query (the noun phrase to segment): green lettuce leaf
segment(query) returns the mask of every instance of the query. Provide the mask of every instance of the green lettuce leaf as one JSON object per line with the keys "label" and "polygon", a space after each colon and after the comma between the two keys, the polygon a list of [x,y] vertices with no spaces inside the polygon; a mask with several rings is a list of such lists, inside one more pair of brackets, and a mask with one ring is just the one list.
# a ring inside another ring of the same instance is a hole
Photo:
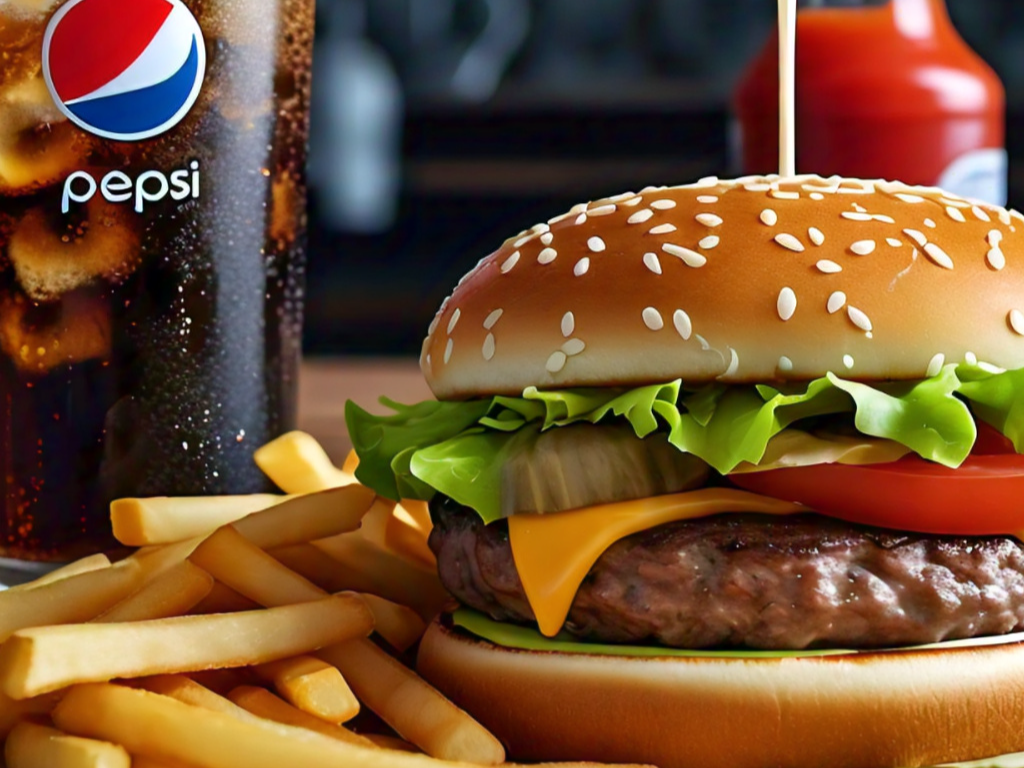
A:
{"label": "green lettuce leaf", "polygon": [[429,500],[437,490],[478,511],[486,522],[501,518],[501,469],[507,459],[544,430],[582,422],[597,424],[625,420],[640,439],[657,431],[666,433],[671,444],[704,460],[721,474],[758,465],[771,439],[792,425],[816,417],[849,413],[858,432],[900,444],[928,460],[955,468],[967,457],[976,437],[975,415],[1003,432],[1024,453],[1024,370],[1002,372],[992,366],[947,365],[934,377],[917,381],[866,384],[831,375],[803,384],[782,387],[709,385],[690,390],[680,381],[633,388],[596,388],[542,391],[529,387],[521,396],[459,402],[426,402],[408,406],[382,400],[394,413],[388,416],[374,416],[350,402],[345,409],[349,430],[360,461],[356,477],[386,497]]}

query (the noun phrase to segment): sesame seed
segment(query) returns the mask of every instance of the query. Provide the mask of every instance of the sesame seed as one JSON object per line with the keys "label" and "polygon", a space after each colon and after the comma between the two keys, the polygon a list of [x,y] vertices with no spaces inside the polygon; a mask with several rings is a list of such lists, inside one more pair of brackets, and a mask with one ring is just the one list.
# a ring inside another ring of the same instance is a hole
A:
{"label": "sesame seed", "polygon": [[698,244],[700,248],[708,250],[712,249],[718,246],[720,242],[720,238],[715,235],[710,235],[700,240]]}
{"label": "sesame seed", "polygon": [[710,351],[710,344],[701,334],[696,334],[693,336],[697,339],[701,346],[702,351]]}
{"label": "sesame seed", "polygon": [[715,378],[720,379],[726,377],[732,376],[737,372],[739,365],[739,359],[736,350],[730,347],[729,349],[730,355],[730,362],[725,371],[721,375]]}
{"label": "sesame seed", "polygon": [[704,204],[713,204],[718,202],[719,198],[716,196],[705,195],[701,195],[696,198],[697,202]]}
{"label": "sesame seed", "polygon": [[700,178],[696,184],[688,185],[693,188],[703,188],[715,186],[719,183],[719,179],[716,175]]}
{"label": "sesame seed", "polygon": [[1002,270],[1006,265],[1005,255],[999,247],[994,247],[988,251],[986,258],[987,262],[991,268],[997,271]]}
{"label": "sesame seed", "polygon": [[925,202],[925,198],[916,195],[904,193],[899,193],[894,196],[903,202],[912,204],[921,203]]}
{"label": "sesame seed", "polygon": [[520,258],[520,251],[515,251],[501,264],[500,270],[503,274],[507,274],[516,265]]}
{"label": "sesame seed", "polygon": [[562,345],[561,349],[567,356],[571,357],[580,354],[585,348],[585,343],[579,339],[570,339]]}
{"label": "sesame seed", "polygon": [[695,217],[698,222],[706,226],[713,228],[719,226],[723,223],[723,219],[715,214],[707,213],[701,213]]}
{"label": "sesame seed", "polygon": [[862,206],[858,204],[854,203],[852,207],[857,211],[859,212],[866,213],[867,209]]}
{"label": "sesame seed", "polygon": [[564,213],[547,220],[548,225],[553,225],[561,222],[577,214],[572,209],[571,211]]}
{"label": "sesame seed", "polygon": [[1013,331],[1019,335],[1024,336],[1024,313],[1016,309],[1009,311],[1008,320]]}
{"label": "sesame seed", "polygon": [[940,196],[940,201],[944,204],[962,208],[970,208],[972,204],[963,199],[958,196],[953,195],[949,196]]}
{"label": "sesame seed", "polygon": [[872,221],[872,216],[866,213],[846,211],[842,211],[841,215],[842,218],[855,221],[862,222]]}
{"label": "sesame seed", "polygon": [[653,227],[647,233],[656,235],[663,234],[667,234],[676,231],[677,229],[674,225],[667,223]]}
{"label": "sesame seed", "polygon": [[987,241],[990,246],[995,247],[999,246],[1003,239],[1003,235],[1001,231],[994,229],[988,233],[987,237]]}
{"label": "sesame seed", "polygon": [[841,291],[836,291],[831,294],[827,302],[827,310],[830,314],[834,314],[842,309],[846,302],[846,294]]}
{"label": "sesame seed", "polygon": [[1006,372],[1006,369],[984,361],[979,361],[977,365],[982,370],[991,374],[998,375]]}
{"label": "sesame seed", "polygon": [[823,194],[819,192],[813,192],[809,195],[812,200],[821,201],[825,199]]}
{"label": "sesame seed", "polygon": [[447,328],[447,333],[450,334],[454,331],[455,328],[458,323],[461,316],[461,309],[457,307],[450,318]]}
{"label": "sesame seed", "polygon": [[998,217],[1001,223],[1007,226],[1011,226],[1012,220],[1009,211],[1003,208],[998,208]]}
{"label": "sesame seed", "polygon": [[910,229],[904,229],[902,233],[915,242],[919,247],[923,248],[927,243],[927,239],[925,235],[918,230]]}
{"label": "sesame seed", "polygon": [[1024,215],[1018,211],[1014,209],[1010,209],[1008,212],[1011,217],[1020,221],[1024,223]]}
{"label": "sesame seed", "polygon": [[483,323],[483,327],[487,330],[492,329],[501,317],[504,310],[499,308],[491,312],[486,318]]}
{"label": "sesame seed", "polygon": [[759,216],[761,222],[766,225],[771,227],[776,225],[778,221],[778,215],[773,209],[764,209]]}
{"label": "sesame seed", "polygon": [[791,287],[784,287],[779,293],[777,301],[777,312],[782,321],[787,321],[791,319],[795,312],[797,307],[797,299],[795,293]]}
{"label": "sesame seed", "polygon": [[704,266],[707,262],[707,258],[701,254],[682,246],[670,243],[666,243],[662,245],[662,251],[679,258],[690,267],[698,268]]}
{"label": "sesame seed", "polygon": [[655,274],[660,275],[662,274],[662,268],[658,255],[652,252],[644,253],[643,260],[646,267]]}
{"label": "sesame seed", "polygon": [[975,353],[969,351],[965,353],[964,360],[970,365],[978,365],[978,359]]}
{"label": "sesame seed", "polygon": [[816,246],[820,246],[824,244],[825,240],[825,235],[819,228],[811,226],[808,230],[808,235],[812,243]]}
{"label": "sesame seed", "polygon": [[790,358],[786,356],[782,356],[779,359],[778,366],[779,370],[786,372],[790,372],[794,369],[794,364]]}
{"label": "sesame seed", "polygon": [[642,196],[637,196],[627,200],[623,201],[621,204],[624,206],[633,207],[639,204],[643,200]]}
{"label": "sesame seed", "polygon": [[588,272],[590,265],[590,261],[589,257],[584,257],[578,261],[574,267],[574,276],[580,277]]}
{"label": "sesame seed", "polygon": [[692,323],[690,318],[686,312],[681,309],[677,309],[673,315],[673,323],[675,328],[683,340],[688,340],[692,333]]}
{"label": "sesame seed", "polygon": [[537,233],[532,233],[520,238],[514,242],[513,247],[518,249],[524,245],[537,237]]}
{"label": "sesame seed", "polygon": [[924,225],[927,227],[932,228],[936,228],[937,224],[934,220],[930,218],[926,218],[924,221]]}
{"label": "sesame seed", "polygon": [[872,216],[872,220],[884,223],[895,224],[895,220],[891,217],[886,215],[876,214]]}
{"label": "sesame seed", "polygon": [[828,274],[834,274],[842,272],[842,267],[834,261],[828,260],[821,260],[816,263],[816,268],[823,273]]}
{"label": "sesame seed", "polygon": [[870,333],[873,329],[872,324],[868,316],[862,311],[850,305],[847,309],[848,316],[851,321],[855,325],[862,330]]}
{"label": "sesame seed", "polygon": [[854,255],[865,256],[873,253],[876,248],[876,242],[873,240],[862,240],[853,243],[850,247],[850,250]]}
{"label": "sesame seed", "polygon": [[937,353],[931,358],[926,371],[926,376],[929,378],[937,376],[941,371],[945,361],[945,356],[941,353]]}
{"label": "sesame seed", "polygon": [[627,220],[627,224],[636,224],[646,222],[654,215],[652,210],[648,209],[642,209],[632,214]]}
{"label": "sesame seed", "polygon": [[865,188],[853,187],[839,187],[836,191],[842,194],[872,194],[874,190]]}
{"label": "sesame seed", "polygon": [[[661,199],[659,200],[654,200],[649,204],[651,208],[661,210],[668,210],[676,207],[676,201],[669,199]],[[702,202],[701,198],[697,198]],[[717,201],[717,198],[713,199]]]}
{"label": "sesame seed", "polygon": [[751,192],[766,192],[770,191],[771,187],[769,184],[761,183],[752,183],[744,185],[744,190]]}
{"label": "sesame seed", "polygon": [[934,243],[927,243],[924,247],[924,251],[927,257],[939,266],[948,269],[954,269],[954,264],[952,260],[939,246]]}
{"label": "sesame seed", "polygon": [[550,231],[550,226],[546,223],[539,223],[531,227],[531,231],[537,234],[542,234]]}
{"label": "sesame seed", "polygon": [[654,331],[661,330],[664,326],[664,321],[659,311],[652,307],[646,307],[642,313],[642,318],[645,325],[650,329]]}
{"label": "sesame seed", "polygon": [[544,265],[549,264],[557,258],[557,252],[554,248],[547,247],[540,251],[537,259],[539,263]]}
{"label": "sesame seed", "polygon": [[551,373],[557,373],[563,369],[568,359],[566,354],[563,351],[559,350],[551,354],[547,361],[545,366],[547,371]]}
{"label": "sesame seed", "polygon": [[560,326],[563,337],[568,338],[572,335],[575,329],[575,320],[573,312],[569,311],[563,315]]}
{"label": "sesame seed", "polygon": [[443,362],[446,364],[449,362],[452,355],[453,349],[453,339],[449,338],[447,341],[443,358]]}
{"label": "sesame seed", "polygon": [[991,222],[991,218],[986,211],[979,206],[974,204],[971,209],[976,218],[982,221],[987,222]]}
{"label": "sesame seed", "polygon": [[848,369],[852,369],[855,363],[854,359],[851,355],[847,354],[843,356],[843,362],[844,366]]}
{"label": "sesame seed", "polygon": [[965,223],[966,219],[960,209],[950,205],[947,205],[945,210],[949,218],[961,223]]}
{"label": "sesame seed", "polygon": [[887,244],[894,248],[903,246],[903,242],[895,238],[887,238],[886,240]]}
{"label": "sesame seed", "polygon": [[553,241],[555,235],[551,232],[547,232],[542,235],[540,239],[541,243],[546,246],[550,245]]}
{"label": "sesame seed", "polygon": [[597,236],[593,236],[588,239],[587,244],[589,249],[593,252],[597,253],[602,252],[606,249],[606,245],[603,239]]}
{"label": "sesame seed", "polygon": [[495,351],[495,338],[493,333],[488,333],[483,343],[482,352],[483,357],[486,361],[490,361],[494,357]]}
{"label": "sesame seed", "polygon": [[588,218],[586,213],[580,213],[575,220],[574,223],[576,226],[584,224]]}
{"label": "sesame seed", "polygon": [[617,206],[614,204],[608,204],[589,209],[586,211],[587,217],[599,217],[609,215],[613,213],[617,210]]}
{"label": "sesame seed", "polygon": [[802,252],[806,249],[801,242],[793,235],[785,233],[781,233],[774,238],[774,241],[781,246],[795,252]]}
{"label": "sesame seed", "polygon": [[773,190],[769,192],[769,196],[776,199],[791,200],[799,200],[800,196],[798,192],[790,191]]}

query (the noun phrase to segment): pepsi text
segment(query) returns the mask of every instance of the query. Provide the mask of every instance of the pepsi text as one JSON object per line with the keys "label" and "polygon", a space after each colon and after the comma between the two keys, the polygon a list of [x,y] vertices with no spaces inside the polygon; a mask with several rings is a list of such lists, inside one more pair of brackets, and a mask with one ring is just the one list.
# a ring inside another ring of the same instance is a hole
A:
{"label": "pepsi text", "polygon": [[75,171],[64,182],[62,198],[62,214],[68,214],[72,203],[84,204],[93,199],[98,191],[109,203],[123,203],[132,202],[135,212],[140,214],[144,212],[147,204],[158,202],[168,197],[177,202],[189,199],[198,200],[200,196],[200,164],[196,159],[189,163],[188,168],[175,170],[168,175],[158,170],[147,170],[134,179],[122,171],[116,170],[109,172],[99,181],[91,174],[85,171]]}

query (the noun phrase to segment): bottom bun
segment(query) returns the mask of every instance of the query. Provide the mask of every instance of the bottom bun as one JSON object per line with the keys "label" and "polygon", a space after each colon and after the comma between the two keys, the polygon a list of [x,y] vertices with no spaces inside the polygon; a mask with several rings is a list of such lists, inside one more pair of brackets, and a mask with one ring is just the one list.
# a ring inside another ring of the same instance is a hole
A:
{"label": "bottom bun", "polygon": [[665,768],[871,768],[923,766],[984,758],[1024,750],[1024,644],[789,658],[624,657],[515,650],[498,646],[451,627],[444,619],[434,622],[421,642],[417,665],[423,676],[503,740],[514,760],[582,760],[649,763]]}

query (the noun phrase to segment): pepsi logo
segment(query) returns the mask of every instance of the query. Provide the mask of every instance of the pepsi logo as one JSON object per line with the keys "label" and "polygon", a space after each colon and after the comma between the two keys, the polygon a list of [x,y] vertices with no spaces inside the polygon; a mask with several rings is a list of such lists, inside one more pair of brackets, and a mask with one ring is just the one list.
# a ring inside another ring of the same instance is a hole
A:
{"label": "pepsi logo", "polygon": [[161,135],[181,122],[194,104],[203,85],[206,63],[205,44],[199,23],[181,0],[68,0],[51,18],[44,37],[42,58],[45,81],[58,108],[69,120],[88,132],[106,138],[123,141],[136,141]]}

